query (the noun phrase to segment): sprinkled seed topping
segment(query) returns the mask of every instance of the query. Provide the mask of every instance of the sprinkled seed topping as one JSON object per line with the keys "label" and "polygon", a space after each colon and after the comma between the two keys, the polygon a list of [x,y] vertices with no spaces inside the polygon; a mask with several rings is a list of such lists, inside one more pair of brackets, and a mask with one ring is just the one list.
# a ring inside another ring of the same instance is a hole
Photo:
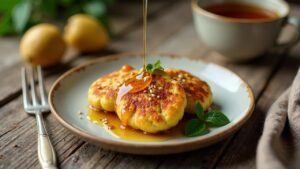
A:
{"label": "sprinkled seed topping", "polygon": [[186,81],[187,76],[188,78],[188,74],[184,74],[180,73],[179,75],[178,73],[178,76],[173,78],[173,80],[175,80],[179,82],[180,83],[185,83]]}

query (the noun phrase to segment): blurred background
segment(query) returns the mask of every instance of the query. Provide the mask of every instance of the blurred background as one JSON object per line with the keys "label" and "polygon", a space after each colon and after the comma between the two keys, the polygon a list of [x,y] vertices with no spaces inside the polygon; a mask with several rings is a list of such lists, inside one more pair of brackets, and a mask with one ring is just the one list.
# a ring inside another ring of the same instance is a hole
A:
{"label": "blurred background", "polygon": [[[0,36],[19,35],[23,33],[29,28],[34,25],[43,22],[59,22],[56,24],[66,21],[67,18],[75,14],[80,13],[85,13],[92,16],[96,17],[103,25],[109,34],[113,36],[113,31],[109,21],[109,15],[122,14],[118,11],[118,7],[120,3],[118,0],[0,0]],[[132,4],[141,3],[138,0],[125,0],[126,3]],[[288,0],[288,2],[296,3],[300,3],[300,0]],[[153,1],[158,1],[156,0],[150,0]],[[120,0],[124,2],[124,0]]]}
{"label": "blurred background", "polygon": [[[62,60],[68,60],[69,52],[70,47],[77,50],[76,56],[87,53],[102,54],[109,54],[118,48],[118,52],[142,49],[142,46],[132,46],[126,38],[123,42],[118,40],[134,28],[138,26],[142,26],[142,0],[0,0],[0,47],[3,51],[7,51],[5,56],[1,57],[0,70],[21,60],[20,56],[26,61],[33,64],[39,64],[45,67],[52,66],[58,63]],[[159,11],[163,11],[163,6],[171,6],[181,1],[184,5],[190,3],[190,0],[156,0],[149,0],[149,7],[150,18],[157,15]],[[154,36],[149,36],[149,47],[156,45],[150,42],[153,37],[157,38],[155,31],[148,33]],[[49,23],[52,25],[44,25],[31,31],[28,31],[34,26],[39,25],[44,23]],[[45,46],[32,46],[33,42],[45,43]],[[134,41],[141,42],[143,36],[137,36]],[[300,0],[288,0],[288,2],[300,4]],[[50,53],[49,53],[51,46],[56,49],[61,49]],[[190,5],[185,5],[186,10],[190,10]],[[84,15],[73,17],[77,14],[84,14]],[[49,56],[41,56],[48,52]],[[30,33],[25,36],[26,31]],[[113,43],[117,40],[120,43]],[[171,24],[177,19],[173,19]],[[59,45],[60,41],[65,41],[63,42]],[[51,41],[51,38],[56,40]],[[184,17],[191,17],[186,15]],[[52,29],[53,34],[50,33]],[[16,49],[19,49],[17,53]]]}
{"label": "blurred background", "polygon": [[116,5],[116,0],[0,0],[0,14],[1,18],[0,25],[0,36],[15,35],[19,35],[23,33],[29,28],[34,25],[43,22],[63,22],[69,17],[75,14],[80,13],[85,13],[95,17],[103,24],[108,32],[111,32],[111,30],[108,19],[108,14],[111,8]]}

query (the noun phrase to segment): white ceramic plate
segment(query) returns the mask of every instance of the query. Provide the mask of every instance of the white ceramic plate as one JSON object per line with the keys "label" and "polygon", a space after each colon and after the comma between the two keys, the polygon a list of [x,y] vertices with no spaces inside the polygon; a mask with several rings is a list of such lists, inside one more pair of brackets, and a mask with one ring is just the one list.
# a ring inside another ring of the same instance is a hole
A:
{"label": "white ceramic plate", "polygon": [[214,104],[218,105],[221,109],[229,118],[231,123],[225,126],[218,128],[213,128],[207,135],[189,138],[190,137],[183,137],[161,142],[143,142],[123,140],[110,135],[100,126],[92,123],[85,118],[80,119],[77,113],[79,110],[86,114],[88,105],[87,100],[87,91],[92,82],[103,75],[119,69],[123,64],[129,64],[136,68],[142,67],[142,58],[132,53],[126,53],[110,56],[102,57],[72,69],[60,77],[53,85],[49,94],[49,99],[51,110],[59,122],[67,128],[84,139],[99,145],[105,148],[117,151],[136,154],[164,154],[188,151],[209,145],[225,138],[232,134],[242,126],[250,117],[254,108],[254,100],[253,93],[248,84],[232,72],[220,66],[213,64],[171,55],[153,55],[147,59],[151,63],[159,59],[165,68],[170,67],[183,69],[207,81],[211,87],[213,94]]}

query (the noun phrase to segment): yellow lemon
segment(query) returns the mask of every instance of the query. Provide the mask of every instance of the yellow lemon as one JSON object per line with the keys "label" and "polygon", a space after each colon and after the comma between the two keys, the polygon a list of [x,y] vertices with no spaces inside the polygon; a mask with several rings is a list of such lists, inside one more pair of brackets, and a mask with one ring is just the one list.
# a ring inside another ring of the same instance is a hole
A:
{"label": "yellow lemon", "polygon": [[81,52],[89,52],[98,51],[103,49],[106,48],[109,42],[109,38],[107,33],[100,22],[99,22],[94,18],[88,15],[82,14],[76,14],[69,18],[68,21],[67,25],[65,27],[64,38],[66,42],[69,46],[71,46]]}
{"label": "yellow lemon", "polygon": [[24,59],[34,65],[40,65],[43,67],[51,66],[59,62],[61,59],[65,51],[66,47],[65,43],[59,30],[56,26],[49,24],[39,24],[29,29],[24,35],[21,40],[20,47],[20,51],[23,58]]}

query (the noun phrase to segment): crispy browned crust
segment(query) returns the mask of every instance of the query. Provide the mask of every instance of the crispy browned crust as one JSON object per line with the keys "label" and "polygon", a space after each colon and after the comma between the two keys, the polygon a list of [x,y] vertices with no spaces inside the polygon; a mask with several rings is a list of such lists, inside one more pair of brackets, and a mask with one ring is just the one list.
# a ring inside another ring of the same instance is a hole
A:
{"label": "crispy browned crust", "polygon": [[119,87],[120,86],[124,83],[124,81],[131,77],[132,77],[137,74],[137,70],[133,69],[130,65],[125,65],[119,70],[103,76],[93,82],[89,89],[88,94],[88,100],[89,104],[96,108],[108,111],[115,111],[114,106],[115,108],[115,102],[117,95]]}
{"label": "crispy browned crust", "polygon": [[167,79],[159,75],[153,75],[153,79],[150,85],[145,89],[139,92],[135,93],[129,93],[123,96],[120,102],[121,103],[117,103],[117,113],[122,122],[124,119],[122,113],[126,112],[129,114],[128,125],[134,128],[144,130],[142,131],[153,133],[161,131],[166,130],[176,125],[183,116],[186,103],[186,97],[183,88],[177,82],[170,79]]}
{"label": "crispy browned crust", "polygon": [[187,108],[186,109],[187,112],[192,113],[194,112],[194,106],[196,102],[200,102],[204,109],[208,109],[209,107],[212,103],[212,94],[211,90],[209,86],[206,82],[195,76],[183,70],[170,68],[165,70],[167,74],[169,74],[171,78],[177,81],[181,84],[185,91],[187,96],[188,104]]}

